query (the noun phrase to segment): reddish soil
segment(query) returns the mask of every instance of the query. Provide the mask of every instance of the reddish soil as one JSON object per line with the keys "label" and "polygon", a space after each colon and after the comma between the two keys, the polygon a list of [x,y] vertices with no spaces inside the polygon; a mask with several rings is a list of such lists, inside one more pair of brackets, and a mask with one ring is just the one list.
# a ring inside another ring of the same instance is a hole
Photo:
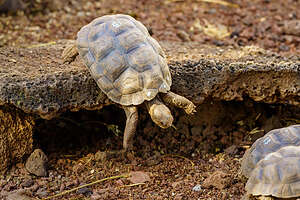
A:
{"label": "reddish soil", "polygon": [[[28,4],[28,8],[25,12],[20,12],[15,16],[2,14],[0,18],[0,46],[9,45],[26,45],[34,43],[48,42],[59,39],[74,39],[78,30],[93,19],[106,14],[122,13],[131,15],[146,25],[155,38],[159,40],[184,41],[196,41],[202,43],[218,45],[258,45],[264,48],[282,52],[300,52],[300,27],[299,23],[300,13],[300,5],[298,0],[284,0],[272,1],[268,0],[238,1],[233,1],[228,5],[222,5],[215,3],[210,3],[199,0],[156,0],[152,1],[142,0],[129,0],[91,1],[79,0],[55,1],[45,0],[41,1],[35,0],[27,0]],[[218,32],[213,31],[215,26]]]}
{"label": "reddish soil", "polygon": [[[43,149],[49,159],[48,177],[35,177],[26,171],[22,162],[15,165],[0,181],[0,198],[15,190],[22,189],[30,196],[45,198],[107,177],[120,175],[136,171],[142,172],[133,174],[131,179],[123,178],[109,180],[79,189],[53,199],[241,199],[244,194],[245,179],[239,174],[240,160],[245,150],[252,142],[270,129],[296,123],[290,110],[284,106],[262,105],[249,101],[242,103],[230,102],[220,103],[223,110],[216,106],[207,111],[203,111],[194,118],[186,118],[183,113],[174,110],[177,130],[163,130],[153,125],[144,109],[140,114],[141,118],[135,142],[135,151],[123,156],[104,159],[101,151],[119,150],[122,146],[122,132],[125,120],[124,114],[118,109],[110,107],[101,111],[82,111],[74,113],[67,113],[54,120],[47,121],[38,119],[35,134],[35,147]],[[296,0],[277,0],[229,1],[229,6],[197,0],[167,0],[161,1],[133,0],[87,1],[83,0],[51,1],[27,0],[28,9],[12,14],[0,14],[0,46],[26,46],[38,43],[45,43],[61,39],[74,39],[78,30],[93,19],[106,14],[124,13],[129,14],[144,23],[156,39],[176,41],[196,41],[200,43],[220,46],[225,45],[241,46],[250,45],[257,45],[267,49],[281,53],[300,53],[300,2]],[[204,121],[206,126],[194,126],[200,121]],[[201,132],[200,136],[195,137],[192,132]],[[235,116],[229,120],[225,116]],[[253,129],[255,134],[249,135]],[[131,185],[140,182],[144,184]],[[112,124],[120,126],[106,126]]]}

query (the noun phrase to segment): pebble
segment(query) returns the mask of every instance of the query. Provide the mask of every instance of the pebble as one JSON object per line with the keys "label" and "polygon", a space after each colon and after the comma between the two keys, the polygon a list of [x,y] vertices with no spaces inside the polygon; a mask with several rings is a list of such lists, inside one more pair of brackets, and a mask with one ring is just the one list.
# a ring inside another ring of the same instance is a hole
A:
{"label": "pebble", "polygon": [[47,157],[41,149],[35,149],[34,151],[29,157],[26,162],[25,167],[27,170],[29,172],[37,176],[45,176],[47,175],[46,164],[47,166],[48,159]]}
{"label": "pebble", "polygon": [[200,189],[202,189],[200,184],[196,184],[198,185],[194,186],[192,190],[198,192],[202,190]]}
{"label": "pebble", "polygon": [[287,20],[289,21],[284,21],[283,32],[287,34],[298,36],[300,36],[300,20]]}
{"label": "pebble", "polygon": [[186,42],[191,41],[189,34],[187,33],[183,30],[178,30],[177,35],[183,42]]}
{"label": "pebble", "polygon": [[216,171],[207,178],[204,181],[202,185],[205,188],[215,187],[221,190],[227,187],[231,182],[231,177],[230,179],[229,175],[222,171],[218,170],[219,171]]}
{"label": "pebble", "polygon": [[89,187],[84,187],[79,189],[78,189],[76,193],[78,194],[82,194],[86,196],[88,196],[92,195],[93,192],[92,191]]}
{"label": "pebble", "polygon": [[284,51],[289,51],[290,49],[290,47],[286,45],[282,44],[279,46],[279,50]]}
{"label": "pebble", "polygon": [[128,179],[131,183],[135,184],[138,183],[142,183],[149,182],[151,180],[147,172],[139,171],[134,171],[130,172],[130,177]]}
{"label": "pebble", "polygon": [[48,193],[45,188],[41,188],[37,190],[39,191],[36,192],[36,196],[37,195],[41,198],[43,198],[49,195],[48,194]]}
{"label": "pebble", "polygon": [[33,181],[31,178],[26,178],[28,179],[25,179],[23,183],[20,185],[23,187],[31,187],[29,186],[33,185],[34,182]]}
{"label": "pebble", "polygon": [[21,192],[13,192],[7,196],[6,199],[7,200],[34,200]]}

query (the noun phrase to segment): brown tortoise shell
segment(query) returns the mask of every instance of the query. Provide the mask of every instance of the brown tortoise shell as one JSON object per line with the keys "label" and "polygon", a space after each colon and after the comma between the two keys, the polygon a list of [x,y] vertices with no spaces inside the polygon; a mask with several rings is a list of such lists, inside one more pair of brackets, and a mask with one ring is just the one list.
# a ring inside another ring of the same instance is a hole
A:
{"label": "brown tortoise shell", "polygon": [[146,100],[151,100],[160,92],[166,93],[170,90],[171,82],[171,75],[168,66],[166,62],[164,53],[157,41],[150,36],[146,28],[142,23],[127,15],[118,14],[116,15],[107,15],[95,19],[89,24],[81,28],[77,35],[77,40],[76,42],[79,54],[83,59],[86,65],[90,70],[92,76],[95,80],[102,91],[113,101],[122,105],[138,105],[142,103]]}
{"label": "brown tortoise shell", "polygon": [[271,195],[276,197],[285,198],[296,197],[300,196],[300,124],[279,129],[275,129],[267,133],[264,137],[260,138],[254,143],[250,149],[248,149],[242,159],[241,169],[243,174],[249,178],[246,185],[246,190],[248,194],[259,195]]}

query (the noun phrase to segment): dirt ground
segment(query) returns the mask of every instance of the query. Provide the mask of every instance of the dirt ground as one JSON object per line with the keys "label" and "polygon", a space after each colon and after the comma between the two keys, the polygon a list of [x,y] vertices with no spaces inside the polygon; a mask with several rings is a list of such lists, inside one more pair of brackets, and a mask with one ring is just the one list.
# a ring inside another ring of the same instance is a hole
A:
{"label": "dirt ground", "polygon": [[[36,177],[25,171],[23,163],[17,163],[0,181],[0,198],[13,191],[20,189],[30,196],[46,198],[104,178],[131,173],[131,178],[122,177],[97,183],[51,199],[241,199],[245,192],[244,185],[246,181],[239,173],[240,160],[246,148],[250,146],[254,140],[273,128],[299,123],[299,109],[283,105],[274,105],[258,104],[250,100],[242,102],[210,102],[199,106],[197,116],[186,117],[183,112],[173,109],[176,129],[163,130],[154,125],[144,109],[141,109],[138,131],[135,141],[135,150],[123,156],[109,158],[103,151],[119,150],[122,146],[122,132],[125,121],[124,113],[117,107],[111,106],[100,111],[82,111],[73,113],[69,112],[51,121],[37,119],[34,142],[35,147],[43,150],[49,158],[48,177]],[[300,53],[300,2],[296,0],[278,0],[230,1],[226,4],[214,3],[197,0],[163,0],[159,1],[135,0],[88,1],[82,0],[52,1],[44,0],[27,0],[27,9],[13,14],[0,14],[0,46],[29,46],[34,44],[51,42],[60,39],[74,39],[78,29],[96,17],[108,14],[122,13],[129,14],[144,23],[156,39],[176,41],[196,41],[200,43],[220,46],[225,45],[241,46],[253,44],[280,53]]]}
{"label": "dirt ground", "polygon": [[299,23],[300,13],[300,4],[298,0],[280,0],[276,1],[264,0],[242,1],[229,1],[224,5],[217,3],[211,3],[200,0],[156,0],[152,1],[142,0],[118,0],[102,1],[68,0],[64,1],[52,0],[26,0],[27,4],[27,9],[23,12],[18,12],[16,16],[2,14],[0,18],[0,46],[11,45],[28,45],[33,43],[37,43],[54,41],[58,39],[74,39],[78,30],[93,19],[106,14],[124,13],[132,16],[141,21],[146,26],[156,39],[160,40],[181,41],[196,41],[201,43],[219,45],[236,45],[241,46],[253,44],[258,45],[264,48],[279,52],[300,52],[300,27]]}

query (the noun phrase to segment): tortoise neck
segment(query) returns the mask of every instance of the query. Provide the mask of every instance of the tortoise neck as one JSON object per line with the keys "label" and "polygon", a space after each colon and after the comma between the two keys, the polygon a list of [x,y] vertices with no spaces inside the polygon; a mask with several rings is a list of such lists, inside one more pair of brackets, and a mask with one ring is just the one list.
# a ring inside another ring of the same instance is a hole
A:
{"label": "tortoise neck", "polygon": [[158,95],[156,97],[149,101],[146,101],[144,102],[149,113],[150,114],[151,107],[154,105],[160,105],[164,103],[160,100],[160,99]]}

